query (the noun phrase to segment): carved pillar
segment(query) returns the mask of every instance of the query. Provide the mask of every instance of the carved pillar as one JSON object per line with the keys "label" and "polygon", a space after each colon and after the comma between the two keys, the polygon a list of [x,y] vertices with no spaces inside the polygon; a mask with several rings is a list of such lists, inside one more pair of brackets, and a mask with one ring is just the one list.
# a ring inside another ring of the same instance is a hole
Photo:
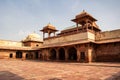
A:
{"label": "carved pillar", "polygon": [[48,37],[50,37],[50,33],[48,33]]}
{"label": "carved pillar", "polygon": [[93,27],[92,25],[92,29],[93,31]]}
{"label": "carved pillar", "polygon": [[44,60],[49,60],[49,49],[45,49],[44,58]]}
{"label": "carved pillar", "polygon": [[42,49],[41,55],[43,55],[41,57],[43,61],[44,59],[45,49]]}
{"label": "carved pillar", "polygon": [[55,36],[55,31],[54,33],[54,38]]}
{"label": "carved pillar", "polygon": [[88,61],[89,63],[92,62],[92,50],[90,49],[88,49]]}
{"label": "carved pillar", "polygon": [[80,52],[78,47],[77,50],[77,61],[80,61]]}
{"label": "carved pillar", "polygon": [[22,55],[22,60],[25,60],[26,58],[26,52],[23,52]]}
{"label": "carved pillar", "polygon": [[79,49],[80,45],[75,45],[74,47],[76,48],[77,52],[77,61],[80,61],[80,50]]}
{"label": "carved pillar", "polygon": [[93,31],[94,22],[92,22],[92,29]]}
{"label": "carved pillar", "polygon": [[43,31],[43,40],[45,37],[45,33]]}
{"label": "carved pillar", "polygon": [[77,28],[77,33],[78,31],[78,21],[76,24]]}
{"label": "carved pillar", "polygon": [[51,34],[49,30],[48,31],[48,38],[50,37],[50,33]]}
{"label": "carved pillar", "polygon": [[45,59],[44,55],[46,54],[44,53],[42,53],[42,58],[43,62]]}
{"label": "carved pillar", "polygon": [[16,59],[16,53],[17,52],[13,53],[13,59]]}
{"label": "carved pillar", "polygon": [[68,55],[67,48],[65,48],[65,61],[68,61]]}
{"label": "carved pillar", "polygon": [[88,55],[87,53],[88,57],[88,62],[91,63],[92,61],[92,46],[91,48],[90,44],[88,44],[88,50],[87,51]]}

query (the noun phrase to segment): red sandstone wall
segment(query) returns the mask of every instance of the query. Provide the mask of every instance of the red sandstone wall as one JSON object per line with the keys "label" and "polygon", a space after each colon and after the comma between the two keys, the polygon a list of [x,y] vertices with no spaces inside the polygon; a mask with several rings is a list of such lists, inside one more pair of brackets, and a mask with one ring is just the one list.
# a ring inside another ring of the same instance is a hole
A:
{"label": "red sandstone wall", "polygon": [[[42,46],[42,43],[38,42],[24,42],[24,46],[36,47]],[[37,46],[37,45],[38,45],[39,46]]]}
{"label": "red sandstone wall", "polygon": [[16,51],[6,50],[0,50],[0,59],[9,59],[10,58],[10,54],[13,54],[13,57],[11,58],[15,58],[15,55]]}
{"label": "red sandstone wall", "polygon": [[120,42],[115,42],[117,43],[113,43],[101,44],[97,45],[96,50],[96,57],[97,55],[96,60],[97,61],[102,61],[115,62],[113,61],[118,62],[120,62]]}

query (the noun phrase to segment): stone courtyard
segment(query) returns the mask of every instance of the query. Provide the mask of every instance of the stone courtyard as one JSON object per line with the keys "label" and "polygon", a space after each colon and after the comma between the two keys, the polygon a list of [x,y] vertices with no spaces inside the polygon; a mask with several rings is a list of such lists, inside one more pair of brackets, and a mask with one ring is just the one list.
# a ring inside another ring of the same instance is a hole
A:
{"label": "stone courtyard", "polygon": [[41,61],[27,60],[21,61],[23,60],[15,60],[11,59],[7,60],[1,59],[0,62],[0,80],[120,80],[120,63],[83,63],[65,62],[49,62]]}

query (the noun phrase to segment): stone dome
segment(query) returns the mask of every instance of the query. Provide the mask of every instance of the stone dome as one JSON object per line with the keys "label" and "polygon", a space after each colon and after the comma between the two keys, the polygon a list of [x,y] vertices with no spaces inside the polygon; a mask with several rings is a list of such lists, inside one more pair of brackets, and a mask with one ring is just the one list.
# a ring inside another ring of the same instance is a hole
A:
{"label": "stone dome", "polygon": [[39,34],[36,33],[32,33],[28,35],[25,39],[26,40],[22,40],[25,42],[26,41],[34,41],[43,42],[43,40]]}

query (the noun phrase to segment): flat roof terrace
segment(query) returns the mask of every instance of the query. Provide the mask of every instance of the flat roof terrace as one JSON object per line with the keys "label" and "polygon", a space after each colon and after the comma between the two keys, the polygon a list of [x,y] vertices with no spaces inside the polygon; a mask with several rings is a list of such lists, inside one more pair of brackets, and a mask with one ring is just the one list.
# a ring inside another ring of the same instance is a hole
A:
{"label": "flat roof terrace", "polygon": [[6,60],[2,59],[0,61],[0,80],[120,80],[120,63],[77,63],[59,62],[48,62],[29,60],[23,60],[25,61],[19,60],[10,59]]}

